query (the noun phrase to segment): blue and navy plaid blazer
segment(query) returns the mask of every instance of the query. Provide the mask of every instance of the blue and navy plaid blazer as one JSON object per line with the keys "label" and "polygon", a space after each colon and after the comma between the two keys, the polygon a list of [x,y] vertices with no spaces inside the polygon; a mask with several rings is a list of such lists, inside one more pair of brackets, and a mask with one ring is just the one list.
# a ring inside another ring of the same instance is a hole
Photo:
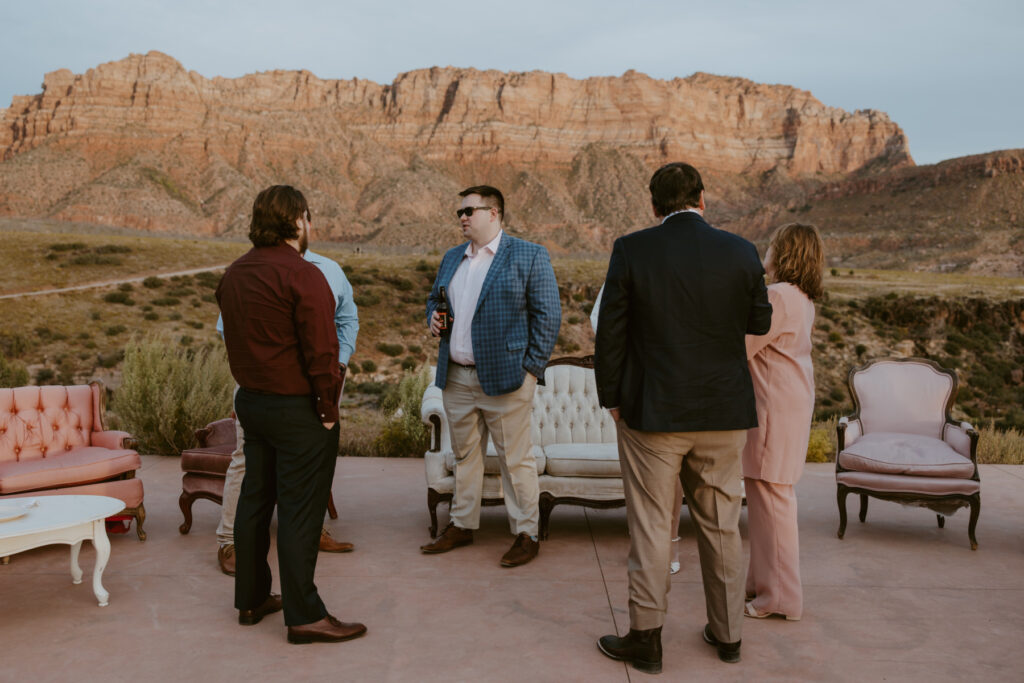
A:
{"label": "blue and navy plaid blazer", "polygon": [[[547,250],[543,246],[519,239],[504,233],[484,281],[471,325],[472,347],[480,386],[487,395],[496,396],[512,392],[521,387],[527,371],[536,376],[543,384],[544,371],[557,339],[561,321],[561,309],[558,288]],[[465,254],[468,242],[447,251],[442,260],[428,300],[426,313],[428,324],[439,300],[439,287],[448,287]],[[445,389],[449,357],[449,338],[441,338],[435,383],[440,389]]]}

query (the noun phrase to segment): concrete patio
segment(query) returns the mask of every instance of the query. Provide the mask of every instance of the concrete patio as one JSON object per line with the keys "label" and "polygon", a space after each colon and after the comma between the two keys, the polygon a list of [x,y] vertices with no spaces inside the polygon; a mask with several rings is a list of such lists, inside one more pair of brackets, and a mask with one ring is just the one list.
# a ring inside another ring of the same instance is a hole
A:
{"label": "concrete patio", "polygon": [[[536,561],[520,569],[502,569],[497,561],[511,542],[502,507],[487,508],[474,545],[440,556],[422,556],[417,547],[428,540],[423,461],[341,458],[333,487],[341,518],[328,524],[337,538],[357,544],[354,554],[320,556],[316,580],[329,609],[339,618],[367,623],[368,636],[345,644],[287,645],[280,613],[253,627],[238,626],[232,604],[233,581],[217,570],[215,532],[220,507],[198,500],[191,534],[178,534],[179,460],[146,455],[140,475],[146,487],[148,541],[140,543],[133,534],[112,537],[112,557],[104,575],[110,606],[98,608],[89,583],[95,555],[88,543],[81,554],[86,580],[76,587],[69,578],[67,546],[50,546],[13,556],[10,566],[0,566],[0,679],[12,681],[204,681],[217,679],[371,681],[634,681],[648,677],[601,655],[594,644],[598,636],[628,629],[625,559],[628,547],[624,509],[600,511],[561,506],[553,512],[551,535]],[[969,550],[966,511],[961,510],[940,530],[931,511],[872,500],[866,525],[856,521],[856,499],[849,500],[851,519],[844,541],[836,538],[838,518],[832,465],[810,465],[798,486],[805,609],[803,621],[746,620],[740,665],[723,664],[699,636],[706,619],[695,543],[687,512],[683,512],[682,571],[674,578],[664,636],[664,680],[938,681],[1024,680],[1024,466],[983,466],[979,550]]]}

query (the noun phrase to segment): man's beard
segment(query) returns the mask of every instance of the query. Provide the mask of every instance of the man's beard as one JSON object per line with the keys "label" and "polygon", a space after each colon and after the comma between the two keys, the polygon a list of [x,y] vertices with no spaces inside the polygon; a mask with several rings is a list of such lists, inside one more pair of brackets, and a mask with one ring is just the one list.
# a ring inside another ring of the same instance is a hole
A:
{"label": "man's beard", "polygon": [[298,238],[299,253],[303,255],[305,254],[308,248],[308,230],[305,228],[303,228]]}

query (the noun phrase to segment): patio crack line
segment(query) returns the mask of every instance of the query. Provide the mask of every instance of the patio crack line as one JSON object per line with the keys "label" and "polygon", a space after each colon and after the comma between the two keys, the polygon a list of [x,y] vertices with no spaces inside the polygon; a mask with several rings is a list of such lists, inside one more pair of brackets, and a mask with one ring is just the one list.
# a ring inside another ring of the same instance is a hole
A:
{"label": "patio crack line", "polygon": [[[602,581],[605,593],[610,615],[612,619],[612,625],[617,635],[619,632],[608,585],[604,573],[600,555],[597,546],[588,511],[584,508],[584,515],[594,551]],[[623,668],[625,672],[627,681],[631,681],[629,666],[623,663]]]}

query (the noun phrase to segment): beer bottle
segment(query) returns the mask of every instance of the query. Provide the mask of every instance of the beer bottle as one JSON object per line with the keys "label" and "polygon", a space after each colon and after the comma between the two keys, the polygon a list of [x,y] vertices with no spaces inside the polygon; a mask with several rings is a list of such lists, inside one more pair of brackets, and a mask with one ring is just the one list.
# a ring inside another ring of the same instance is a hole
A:
{"label": "beer bottle", "polygon": [[443,285],[439,290],[440,300],[435,311],[438,313],[440,320],[439,324],[441,337],[449,337],[451,330],[452,316],[451,316],[447,299],[446,289]]}

